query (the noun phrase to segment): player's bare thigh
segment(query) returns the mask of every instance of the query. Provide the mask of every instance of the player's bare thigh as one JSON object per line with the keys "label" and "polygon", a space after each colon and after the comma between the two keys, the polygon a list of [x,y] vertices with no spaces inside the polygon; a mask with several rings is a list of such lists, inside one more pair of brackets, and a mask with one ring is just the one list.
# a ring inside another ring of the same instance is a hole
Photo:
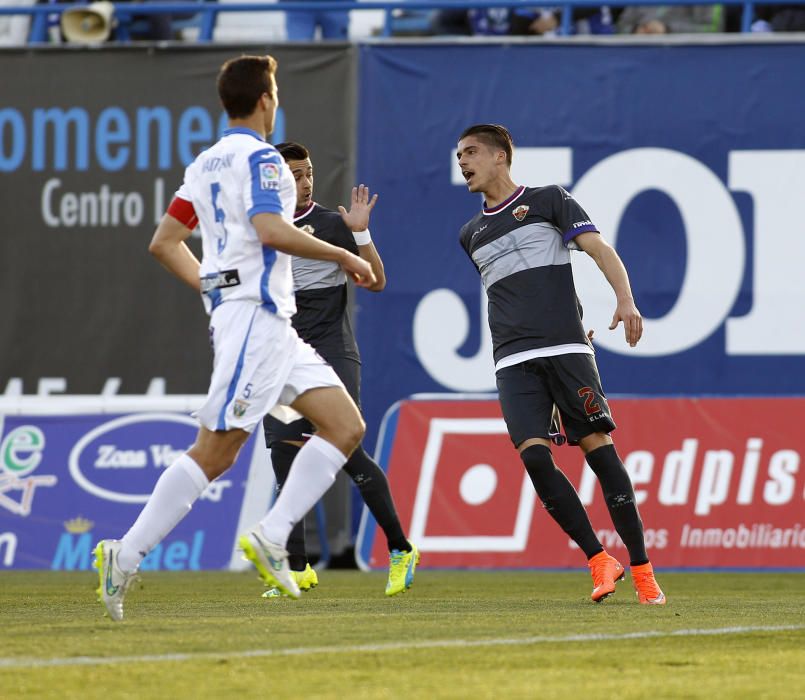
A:
{"label": "player's bare thigh", "polygon": [[355,403],[343,387],[337,386],[330,386],[310,389],[297,397],[290,405],[314,424],[317,429],[317,435],[335,446],[348,457],[361,441],[365,431],[365,424]]}

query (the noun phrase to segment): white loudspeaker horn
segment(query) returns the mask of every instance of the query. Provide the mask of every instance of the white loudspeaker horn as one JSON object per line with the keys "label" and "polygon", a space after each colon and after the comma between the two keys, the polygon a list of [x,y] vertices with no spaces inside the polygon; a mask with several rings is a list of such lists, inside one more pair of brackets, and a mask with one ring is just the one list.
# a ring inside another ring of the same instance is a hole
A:
{"label": "white loudspeaker horn", "polygon": [[111,33],[114,8],[113,3],[106,0],[101,0],[82,7],[70,8],[61,14],[61,30],[68,42],[86,44],[99,43],[108,39]]}

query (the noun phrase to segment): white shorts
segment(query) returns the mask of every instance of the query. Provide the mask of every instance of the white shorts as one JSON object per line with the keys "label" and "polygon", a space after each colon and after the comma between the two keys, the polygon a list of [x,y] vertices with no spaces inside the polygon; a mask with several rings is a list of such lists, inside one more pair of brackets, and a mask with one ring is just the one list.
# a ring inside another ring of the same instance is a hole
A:
{"label": "white shorts", "polygon": [[236,428],[251,432],[267,413],[279,404],[289,405],[300,395],[315,387],[344,386],[334,371],[315,351],[312,347],[300,339],[288,320],[279,318],[262,307],[251,302],[232,301],[223,303],[213,311],[210,321],[210,337],[214,353],[213,372],[205,404],[195,413],[199,422],[210,431],[232,430]]}

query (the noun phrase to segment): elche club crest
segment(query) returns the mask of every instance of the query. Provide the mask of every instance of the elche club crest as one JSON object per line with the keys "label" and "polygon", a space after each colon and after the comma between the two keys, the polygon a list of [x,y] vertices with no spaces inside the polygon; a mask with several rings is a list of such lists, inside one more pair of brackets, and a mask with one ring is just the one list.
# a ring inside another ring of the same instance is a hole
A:
{"label": "elche club crest", "polygon": [[512,213],[516,220],[521,221],[525,218],[529,210],[529,205],[520,205],[514,209]]}

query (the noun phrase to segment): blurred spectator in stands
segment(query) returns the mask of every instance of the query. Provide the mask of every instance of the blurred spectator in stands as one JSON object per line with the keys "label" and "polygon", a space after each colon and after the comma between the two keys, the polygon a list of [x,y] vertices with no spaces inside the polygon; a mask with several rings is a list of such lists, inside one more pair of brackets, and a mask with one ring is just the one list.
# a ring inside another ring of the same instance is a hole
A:
{"label": "blurred spectator in stands", "polygon": [[[8,46],[24,44],[27,42],[31,18],[30,15],[5,15],[0,17],[0,46]],[[30,6],[35,4],[35,0],[0,0],[0,5],[5,6]]]}
{"label": "blurred spectator in stands", "polygon": [[617,21],[617,28],[619,33],[626,34],[651,34],[716,32],[723,31],[723,20],[722,9],[721,5],[693,6],[632,6],[624,8]]}
{"label": "blurred spectator in stands", "polygon": [[[459,9],[437,12],[433,25],[433,33],[437,34],[489,36],[514,35],[531,35],[550,36],[558,33],[561,21],[561,8],[533,8],[518,8]],[[614,34],[612,14],[608,6],[598,8],[576,8],[573,13],[572,33],[577,34]]]}
{"label": "blurred spectator in stands", "polygon": [[286,33],[288,41],[313,41],[316,37],[316,29],[320,29],[320,38],[328,40],[339,40],[344,41],[348,39],[349,19],[349,11],[317,11],[304,11],[286,12]]}
{"label": "blurred spectator in stands", "polygon": [[[805,31],[805,5],[768,5],[764,6],[756,5],[754,9],[754,18],[750,28],[754,32],[780,32]],[[725,9],[726,24],[725,30],[729,32],[741,32],[742,6],[730,6]]]}
{"label": "blurred spectator in stands", "polygon": [[[182,37],[177,23],[185,25],[197,16],[189,12],[188,14],[138,14],[132,15],[130,29],[131,39],[137,41],[157,41],[180,40]],[[112,0],[116,2],[163,2],[166,0]],[[169,0],[178,4],[186,3],[191,4],[198,3],[200,0]],[[114,31],[111,38],[115,39]]]}
{"label": "blurred spectator in stands", "polygon": [[800,32],[805,31],[805,5],[799,5],[787,5],[755,6],[755,23],[752,25],[753,31],[758,31],[754,28],[758,22],[767,22],[772,32]]}
{"label": "blurred spectator in stands", "polygon": [[[172,26],[172,19],[171,15],[165,14],[149,14],[145,15],[132,15],[131,37],[133,40],[154,41],[166,41],[174,38],[174,32]],[[116,0],[119,1],[129,1],[127,0]]]}

